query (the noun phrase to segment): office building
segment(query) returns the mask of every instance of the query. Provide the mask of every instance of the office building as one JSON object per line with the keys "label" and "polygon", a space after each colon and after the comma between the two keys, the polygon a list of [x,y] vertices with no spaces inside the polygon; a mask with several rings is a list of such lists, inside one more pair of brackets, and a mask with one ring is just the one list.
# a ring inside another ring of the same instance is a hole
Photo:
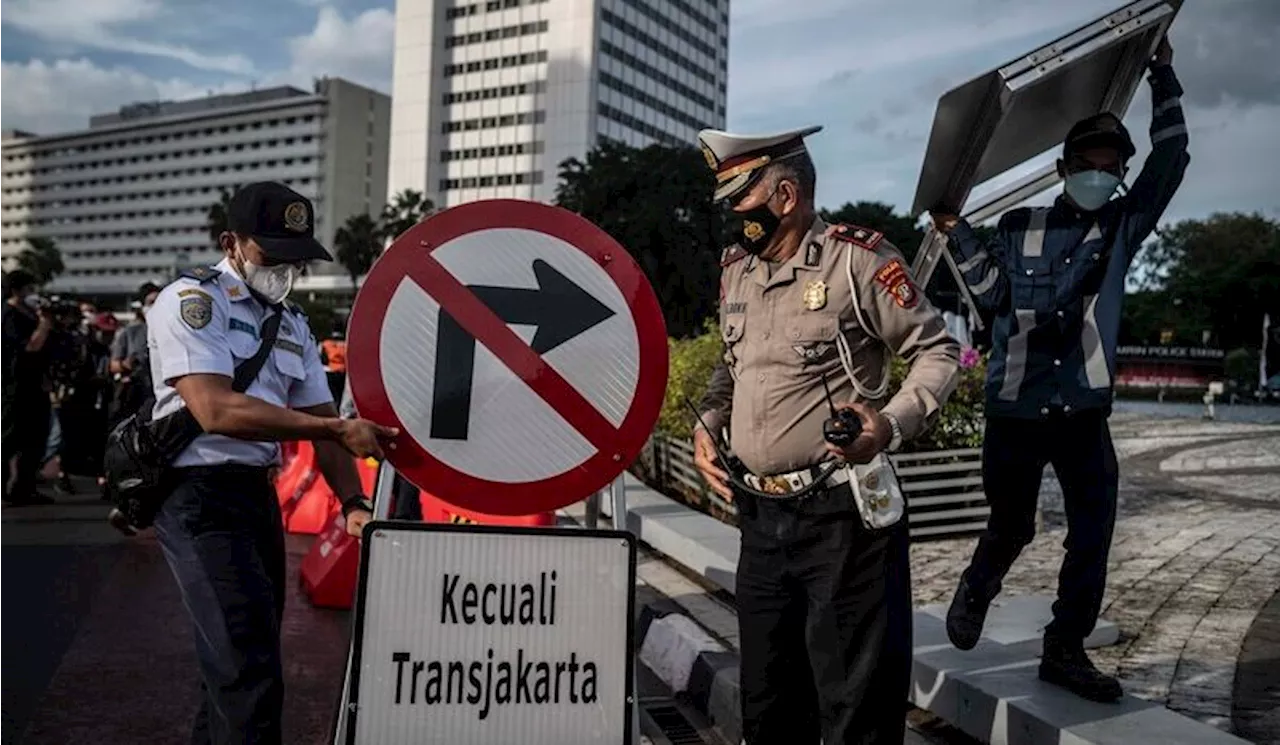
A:
{"label": "office building", "polygon": [[694,145],[699,128],[725,126],[729,0],[397,0],[389,190],[416,189],[443,207],[483,198],[509,197],[552,201],[561,161],[582,156],[605,138],[640,147],[654,143]]}
{"label": "office building", "polygon": [[[208,214],[223,192],[252,181],[273,180],[285,183],[315,202],[317,237],[330,248],[335,230],[353,213],[378,213],[386,200],[390,97],[340,79],[319,79],[311,93],[287,86],[178,102],[137,103],[91,119],[87,130],[48,136],[6,131],[2,144],[3,166],[0,206],[0,245],[6,264],[35,237],[51,238],[60,250],[66,268],[49,290],[105,298],[133,293],[145,281],[167,281],[183,267],[216,263],[222,257],[208,230]],[[340,265],[317,263],[301,284],[317,288],[350,286]]]}

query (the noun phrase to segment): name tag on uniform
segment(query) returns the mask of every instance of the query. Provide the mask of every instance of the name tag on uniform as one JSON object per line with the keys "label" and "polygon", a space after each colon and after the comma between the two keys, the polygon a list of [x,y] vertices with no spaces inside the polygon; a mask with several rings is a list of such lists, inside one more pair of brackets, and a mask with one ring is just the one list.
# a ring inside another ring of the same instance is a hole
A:
{"label": "name tag on uniform", "polygon": [[287,340],[279,339],[276,342],[276,347],[297,355],[301,357],[304,351],[302,345]]}
{"label": "name tag on uniform", "polygon": [[258,329],[251,324],[242,320],[235,318],[231,318],[229,324],[229,330],[234,331],[239,331],[247,333],[255,339],[258,339]]}

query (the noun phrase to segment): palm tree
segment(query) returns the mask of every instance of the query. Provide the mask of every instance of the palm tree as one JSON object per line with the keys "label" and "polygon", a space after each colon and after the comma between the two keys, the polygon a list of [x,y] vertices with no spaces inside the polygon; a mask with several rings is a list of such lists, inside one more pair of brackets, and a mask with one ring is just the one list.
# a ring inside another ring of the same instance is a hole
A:
{"label": "palm tree", "polygon": [[410,189],[406,189],[396,194],[392,201],[384,206],[378,221],[378,234],[379,242],[385,244],[399,236],[435,211],[434,204],[421,193]]}
{"label": "palm tree", "polygon": [[380,253],[381,243],[378,224],[369,215],[361,213],[351,216],[334,234],[335,259],[344,267],[351,278],[353,288],[357,288],[359,277],[368,273]]}
{"label": "palm tree", "polygon": [[37,284],[42,286],[53,280],[56,276],[64,271],[65,267],[59,250],[52,239],[45,237],[34,237],[28,239],[29,247],[17,255],[17,266],[32,275],[36,280]]}
{"label": "palm tree", "polygon": [[207,228],[213,245],[217,248],[220,234],[228,229],[228,212],[231,199],[234,192],[234,188],[230,190],[224,188],[220,190],[220,197],[218,201],[210,205],[207,212]]}

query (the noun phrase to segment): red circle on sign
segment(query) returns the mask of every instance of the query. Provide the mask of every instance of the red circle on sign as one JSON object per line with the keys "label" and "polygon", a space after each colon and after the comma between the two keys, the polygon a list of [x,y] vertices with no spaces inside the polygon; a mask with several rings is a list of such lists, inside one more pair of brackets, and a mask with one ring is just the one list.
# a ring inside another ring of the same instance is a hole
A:
{"label": "red circle on sign", "polygon": [[[555,510],[582,500],[610,483],[634,460],[649,437],[661,409],[668,373],[668,351],[664,319],[655,293],[637,263],[611,236],[581,216],[558,207],[528,201],[503,199],[471,202],[434,215],[402,234],[374,264],[356,298],[350,318],[348,336],[348,372],[352,395],[361,416],[400,430],[393,447],[383,447],[389,462],[410,481],[438,498],[462,508],[493,515],[526,515]],[[597,449],[595,453],[579,465],[544,480],[515,483],[489,480],[461,471],[435,457],[407,431],[391,403],[381,372],[381,334],[391,300],[402,281],[412,274],[413,280],[463,327],[537,393]],[[620,426],[615,429],[592,405],[431,256],[435,249],[471,232],[500,228],[529,230],[558,238],[587,256],[611,278],[629,307],[638,343],[638,370],[632,402]]]}

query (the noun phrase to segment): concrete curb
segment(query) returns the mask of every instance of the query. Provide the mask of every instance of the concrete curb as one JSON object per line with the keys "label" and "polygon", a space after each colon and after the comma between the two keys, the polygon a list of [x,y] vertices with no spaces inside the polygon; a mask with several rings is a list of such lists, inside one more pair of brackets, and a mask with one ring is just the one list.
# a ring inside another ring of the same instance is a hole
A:
{"label": "concrete curb", "polygon": [[664,599],[649,603],[642,608],[637,621],[636,642],[640,661],[678,696],[710,721],[729,742],[740,742],[741,729],[737,654],[709,635],[695,620],[673,601]]}

